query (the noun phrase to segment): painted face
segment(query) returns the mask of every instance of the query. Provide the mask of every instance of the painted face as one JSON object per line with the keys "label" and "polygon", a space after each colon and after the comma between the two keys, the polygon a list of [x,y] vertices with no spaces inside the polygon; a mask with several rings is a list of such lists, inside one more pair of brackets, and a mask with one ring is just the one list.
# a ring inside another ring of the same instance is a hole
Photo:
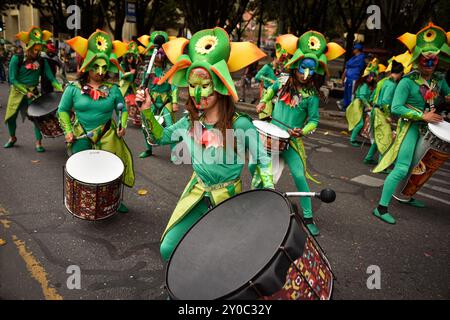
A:
{"label": "painted face", "polygon": [[309,77],[313,76],[317,65],[316,61],[312,59],[307,58],[303,60],[302,60],[298,67],[298,72],[303,75],[303,80],[307,80]]}
{"label": "painted face", "polygon": [[107,69],[107,64],[105,60],[103,59],[96,59],[91,65],[90,70],[94,71],[95,74],[99,76],[103,76],[106,75]]}
{"label": "painted face", "polygon": [[437,66],[439,60],[437,56],[436,55],[424,56],[422,55],[420,58],[419,62],[422,67],[425,68],[433,68],[436,66]]}
{"label": "painted face", "polygon": [[210,98],[214,93],[214,88],[213,81],[209,73],[206,69],[202,68],[195,68],[190,72],[188,80],[189,86],[189,94],[192,98],[194,102],[197,109],[203,109],[207,108],[210,102],[208,98]]}
{"label": "painted face", "polygon": [[37,44],[35,45],[31,48],[29,52],[30,52],[30,54],[33,59],[37,59],[37,58],[40,54],[42,50],[42,46]]}

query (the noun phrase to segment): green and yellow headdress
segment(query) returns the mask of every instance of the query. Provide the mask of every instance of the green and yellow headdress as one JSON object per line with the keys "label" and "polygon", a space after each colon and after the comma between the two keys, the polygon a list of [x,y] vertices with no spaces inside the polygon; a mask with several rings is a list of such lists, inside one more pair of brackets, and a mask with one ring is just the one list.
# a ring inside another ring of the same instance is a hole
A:
{"label": "green and yellow headdress", "polygon": [[[228,33],[222,28],[217,27],[212,29],[202,30],[194,34],[190,40],[183,38],[177,38],[164,44],[163,47],[168,58],[173,64],[172,68],[160,80],[158,84],[162,84],[169,79],[169,82],[180,87],[188,87],[188,77],[191,71],[196,68],[203,68],[208,72],[212,79],[215,91],[223,95],[231,95],[236,102],[238,97],[230,72],[235,72],[249,65],[266,56],[257,46],[249,42],[231,42]],[[187,55],[183,53],[187,46]]]}
{"label": "green and yellow headdress", "polygon": [[392,61],[394,60],[403,65],[404,69],[404,74],[410,73],[412,65],[409,63],[411,60],[412,55],[411,55],[409,51],[406,51],[405,53],[395,56],[392,57],[389,61],[389,63],[385,71],[388,72],[390,72],[392,68]]}
{"label": "green and yellow headdress", "polygon": [[137,42],[131,41],[127,43],[126,44],[126,50],[125,55],[129,55],[130,54],[134,56],[136,60],[137,59],[138,59],[140,54],[144,51],[144,48],[142,46],[138,46]]}
{"label": "green and yellow headdress", "polygon": [[449,45],[450,41],[450,32],[446,32],[441,27],[437,26],[430,22],[426,27],[422,29],[416,34],[406,33],[399,37],[398,38],[408,49],[412,54],[410,62],[411,63],[415,62],[422,55],[434,55],[445,62],[450,63],[450,49]]}
{"label": "green and yellow headdress", "polygon": [[145,50],[143,53],[145,54],[152,55],[154,47],[155,47],[155,38],[159,35],[163,37],[164,39],[164,43],[168,42],[169,41],[169,37],[167,33],[163,31],[154,31],[149,35],[144,35],[138,38],[139,41],[145,46]]}
{"label": "green and yellow headdress", "polygon": [[382,64],[380,64],[377,58],[374,58],[373,60],[369,62],[364,71],[362,77],[363,77],[367,76],[372,73],[376,76],[380,73],[385,71],[386,69],[386,67]]}
{"label": "green and yellow headdress", "polygon": [[297,68],[300,61],[304,59],[309,58],[317,62],[317,66],[315,72],[321,75],[325,74],[327,70],[328,61],[334,60],[346,52],[339,44],[332,42],[327,42],[324,36],[319,32],[313,30],[306,32],[298,38],[292,35],[283,35],[279,41],[288,53],[292,55],[292,57],[286,64],[286,68],[291,69]]}
{"label": "green and yellow headdress", "polygon": [[26,51],[27,50],[31,49],[34,45],[42,45],[44,50],[45,48],[48,40],[51,38],[52,34],[51,32],[46,30],[42,30],[38,27],[32,26],[28,32],[23,32],[25,31],[19,32],[16,36],[16,38],[25,43],[26,47]]}
{"label": "green and yellow headdress", "polygon": [[85,72],[88,66],[97,59],[104,59],[107,64],[107,70],[110,72],[117,73],[120,69],[122,72],[118,59],[119,58],[124,55],[127,50],[127,45],[119,40],[112,40],[112,37],[107,33],[98,29],[87,39],[79,36],[66,41],[69,46],[83,58],[83,63],[80,69],[81,72]]}

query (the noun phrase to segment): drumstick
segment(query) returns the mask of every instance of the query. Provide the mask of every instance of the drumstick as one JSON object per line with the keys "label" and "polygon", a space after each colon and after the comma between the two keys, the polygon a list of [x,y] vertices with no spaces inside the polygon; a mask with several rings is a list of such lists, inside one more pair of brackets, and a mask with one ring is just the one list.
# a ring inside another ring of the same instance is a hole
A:
{"label": "drumstick", "polygon": [[290,126],[281,121],[276,119],[277,118],[274,118],[269,114],[263,111],[260,112],[263,113],[271,117],[271,119],[280,124],[281,124],[291,130],[292,130],[294,129]]}
{"label": "drumstick", "polygon": [[90,131],[86,133],[77,137],[74,137],[74,140],[77,140],[85,138],[92,138],[94,135],[94,133]]}
{"label": "drumstick", "polygon": [[123,129],[122,128],[121,117],[122,119],[122,110],[124,106],[123,103],[119,102],[116,107],[116,108],[118,111],[119,112],[118,117],[118,123],[119,121],[118,126],[119,130]]}
{"label": "drumstick", "polygon": [[336,194],[334,190],[330,189],[324,189],[319,192],[321,193],[313,192],[287,192],[284,194],[288,197],[315,197],[321,200],[322,202],[329,203],[333,202],[336,198]]}

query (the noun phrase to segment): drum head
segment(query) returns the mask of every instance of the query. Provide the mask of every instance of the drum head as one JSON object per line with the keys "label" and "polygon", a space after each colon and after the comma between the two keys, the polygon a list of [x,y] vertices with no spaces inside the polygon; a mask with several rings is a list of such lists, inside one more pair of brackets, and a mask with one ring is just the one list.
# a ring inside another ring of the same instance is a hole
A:
{"label": "drum head", "polygon": [[253,123],[256,128],[272,136],[278,137],[284,139],[289,139],[290,137],[289,133],[285,130],[271,123],[265,121],[255,120],[254,119]]}
{"label": "drum head", "polygon": [[71,177],[83,183],[98,184],[102,184],[114,181],[120,177],[124,171],[124,166],[122,160],[114,154],[106,151],[98,150],[85,150],[72,155],[66,162],[66,171]]}
{"label": "drum head", "polygon": [[51,113],[57,110],[60,101],[62,96],[62,92],[52,92],[41,96],[33,101],[28,108],[28,115],[31,117],[40,117]]}
{"label": "drum head", "polygon": [[268,190],[252,190],[238,195],[225,201],[210,211],[196,224],[189,231],[175,249],[167,266],[166,283],[171,295],[177,299],[220,299],[245,285],[267,266],[284,240],[290,225],[291,206],[288,200],[276,191]]}
{"label": "drum head", "polygon": [[428,126],[429,130],[436,136],[440,139],[450,143],[450,123],[445,121],[440,121],[442,122],[434,123],[429,123]]}

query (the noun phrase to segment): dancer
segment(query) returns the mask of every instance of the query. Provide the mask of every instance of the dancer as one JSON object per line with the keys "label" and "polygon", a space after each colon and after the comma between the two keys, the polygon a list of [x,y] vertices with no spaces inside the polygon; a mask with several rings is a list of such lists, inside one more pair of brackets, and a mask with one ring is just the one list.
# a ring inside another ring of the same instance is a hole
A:
{"label": "dancer", "polygon": [[151,139],[157,144],[168,144],[181,140],[185,141],[194,172],[177,205],[162,236],[161,253],[163,260],[167,261],[178,243],[191,226],[197,221],[211,208],[240,192],[242,188],[241,175],[245,162],[243,153],[247,148],[256,162],[263,178],[263,187],[273,188],[271,162],[264,149],[250,118],[243,114],[236,112],[234,102],[238,100],[236,90],[230,72],[239,70],[264,57],[264,53],[251,43],[245,42],[231,43],[228,34],[221,27],[196,32],[190,40],[179,38],[164,45],[164,49],[174,65],[158,83],[162,85],[168,78],[174,84],[181,87],[189,86],[189,97],[186,105],[189,115],[184,117],[171,126],[163,128],[156,120],[151,107],[151,98],[147,88],[145,95],[141,92],[137,96],[137,101],[144,101],[141,107],[143,119]]}
{"label": "dancer", "polygon": [[[30,32],[20,32],[15,36],[20,40],[26,44],[25,55],[16,54],[11,59],[9,67],[9,76],[11,84],[6,112],[5,119],[10,137],[9,141],[3,147],[10,148],[14,146],[17,141],[16,132],[16,120],[20,111],[24,120],[27,109],[33,98],[35,98],[40,94],[37,88],[42,73],[49,79],[53,87],[58,91],[62,91],[62,86],[56,79],[53,74],[48,63],[45,59],[40,58],[41,51],[46,48],[47,41],[53,34],[46,30],[42,30],[38,27],[31,27]],[[42,135],[38,127],[34,124],[34,132],[36,141],[35,149],[38,153],[46,151],[42,145]]]}
{"label": "dancer", "polygon": [[[290,36],[285,46],[288,53],[292,54],[292,58],[287,62],[285,67],[289,70],[289,76],[277,81],[268,90],[256,109],[258,113],[262,112],[267,104],[276,96],[277,97],[272,114],[272,123],[288,131],[291,136],[289,148],[281,153],[281,159],[286,162],[290,170],[297,188],[301,192],[308,192],[309,188],[306,178],[314,180],[306,171],[306,156],[302,140],[302,136],[312,133],[317,127],[319,120],[319,98],[317,90],[312,80],[312,76],[316,73],[323,75],[327,72],[327,63],[343,54],[345,50],[337,44],[331,42],[327,44],[325,37],[317,31],[308,31],[299,38]],[[300,201],[306,226],[312,235],[319,235],[319,230],[314,222],[311,201],[309,197],[302,197]],[[254,167],[250,166],[250,171],[254,174]]]}
{"label": "dancer", "polygon": [[[126,49],[125,44],[119,41],[112,41],[112,37],[107,33],[97,29],[87,40],[79,36],[66,41],[84,60],[80,70],[82,74],[79,80],[67,86],[64,92],[58,108],[58,114],[61,126],[64,131],[68,149],[70,153],[74,153],[90,149],[97,149],[112,152],[122,159],[125,167],[123,182],[127,187],[132,187],[135,180],[132,155],[123,138],[126,132],[128,113],[126,109],[124,99],[117,84],[107,82],[107,73],[118,73],[121,68],[117,59],[125,53]],[[117,125],[112,117],[116,112],[121,116]],[[122,202],[118,211],[123,212],[129,211]],[[75,112],[75,119],[72,125],[71,116],[71,111]]]}
{"label": "dancer", "polygon": [[[450,62],[450,50],[445,30],[429,22],[425,28],[419,31],[416,35],[407,33],[397,38],[407,46],[412,55],[411,62],[414,70],[400,80],[393,97],[391,112],[400,117],[397,127],[397,135],[395,141],[386,152],[380,162],[373,171],[379,172],[385,169],[395,162],[394,169],[387,177],[384,183],[381,198],[378,206],[373,211],[374,215],[389,224],[395,224],[396,220],[389,212],[388,207],[393,194],[399,182],[405,178],[410,170],[417,143],[421,135],[421,130],[429,123],[439,122],[443,120],[441,116],[435,113],[434,109],[429,108],[434,105],[435,98],[439,95],[446,96],[449,100],[450,90],[443,76],[435,72],[439,60]],[[421,201],[412,198],[407,202],[401,202],[412,206],[421,208],[425,206]]]}

